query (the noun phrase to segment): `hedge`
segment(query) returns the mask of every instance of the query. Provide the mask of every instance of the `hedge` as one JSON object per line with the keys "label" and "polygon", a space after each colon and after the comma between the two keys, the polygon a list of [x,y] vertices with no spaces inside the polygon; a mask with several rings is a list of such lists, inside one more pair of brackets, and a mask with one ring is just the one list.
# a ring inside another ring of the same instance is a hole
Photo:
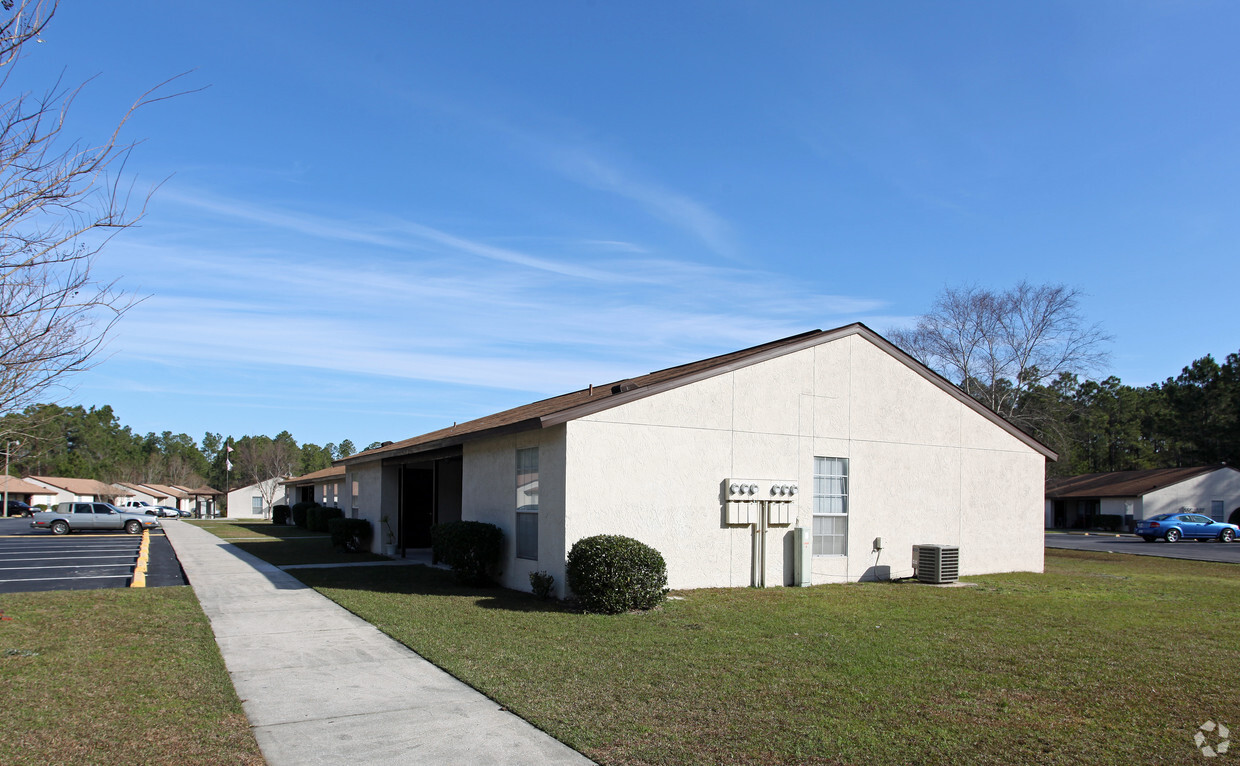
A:
{"label": "hedge", "polygon": [[461,582],[473,585],[490,585],[503,551],[503,532],[496,525],[473,521],[456,521],[439,524],[432,528],[432,548],[435,559],[448,564]]}
{"label": "hedge", "polygon": [[317,505],[307,510],[307,522],[306,527],[309,531],[326,533],[329,532],[328,524],[330,520],[338,518],[343,518],[343,513],[342,509],[320,506]]}
{"label": "hedge", "polygon": [[617,535],[599,535],[578,540],[572,547],[567,557],[566,580],[584,611],[611,614],[637,609],[650,609],[662,602],[668,592],[665,560],[658,551],[634,539]]}
{"label": "hedge", "polygon": [[309,509],[318,505],[316,503],[303,501],[296,504],[291,507],[291,511],[293,522],[296,526],[303,528],[307,528],[307,518]]}
{"label": "hedge", "polygon": [[281,504],[273,506],[272,513],[272,523],[279,525],[288,525],[291,512],[290,506]]}
{"label": "hedge", "polygon": [[367,519],[344,518],[330,518],[327,523],[333,545],[340,549],[351,550],[361,552],[369,550],[372,533],[371,523]]}

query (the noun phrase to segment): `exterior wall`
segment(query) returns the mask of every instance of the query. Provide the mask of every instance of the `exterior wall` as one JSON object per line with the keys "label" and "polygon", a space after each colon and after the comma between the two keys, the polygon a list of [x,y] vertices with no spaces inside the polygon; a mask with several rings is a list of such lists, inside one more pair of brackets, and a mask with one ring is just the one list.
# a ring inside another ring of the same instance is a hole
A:
{"label": "exterior wall", "polygon": [[42,496],[49,507],[53,507],[61,502],[71,502],[79,500],[89,501],[93,501],[94,497],[88,497],[80,498],[75,494],[34,478],[28,478],[24,480],[32,484],[48,489],[48,494]]}
{"label": "exterior wall", "polygon": [[[544,430],[528,432],[465,445],[463,451],[462,520],[489,522],[503,530],[505,537],[501,584],[514,590],[530,590],[529,573],[544,570],[554,576],[557,590],[563,595],[566,548],[564,543],[565,515],[564,491],[565,479],[565,425]],[[539,447],[538,560],[528,560],[515,558],[516,490],[516,449]]]}
{"label": "exterior wall", "polygon": [[1211,501],[1220,501],[1224,502],[1223,521],[1227,521],[1233,511],[1240,507],[1240,470],[1228,467],[1223,467],[1218,470],[1148,493],[1144,497],[1144,516],[1139,518],[1147,518],[1158,514],[1175,512],[1186,506],[1198,514],[1210,515]]}
{"label": "exterior wall", "polygon": [[[395,535],[398,511],[399,485],[397,481],[385,487],[384,479],[385,471],[380,461],[376,461],[350,466],[345,475],[342,488],[347,497],[341,499],[347,501],[341,506],[350,517],[369,520],[372,528],[371,552],[382,553],[389,536],[382,520],[385,515],[390,519],[391,533]],[[354,481],[357,486],[357,494],[352,492]]]}
{"label": "exterior wall", "polygon": [[[794,526],[811,527],[814,456],[849,458],[848,555],[814,557],[814,584],[911,575],[911,545],[930,542],[961,546],[961,574],[1043,570],[1044,457],[861,336],[850,336],[571,421],[565,427],[565,486],[558,514],[568,507],[563,546],[543,568],[556,575],[573,541],[597,533],[626,534],[657,548],[668,562],[670,587],[682,588],[750,585],[754,529],[724,524],[723,481],[730,477],[798,482],[801,491],[794,503]],[[766,538],[766,584],[776,585],[792,581],[792,527],[772,527]],[[466,497],[479,477],[505,477],[505,494],[511,496],[513,448],[520,439],[537,439],[537,434],[510,438],[491,463],[466,460]],[[550,509],[551,474],[544,469],[544,480]]]}
{"label": "exterior wall", "polygon": [[[288,504],[285,493],[285,488],[279,483],[281,478],[277,477],[261,482],[270,490],[274,489],[272,504],[268,507],[263,499],[262,487],[257,483],[233,490],[227,494],[227,504],[226,517],[237,519],[266,519],[271,517],[271,511],[273,506]],[[256,514],[253,510],[253,500],[257,496],[264,504],[263,509]]]}

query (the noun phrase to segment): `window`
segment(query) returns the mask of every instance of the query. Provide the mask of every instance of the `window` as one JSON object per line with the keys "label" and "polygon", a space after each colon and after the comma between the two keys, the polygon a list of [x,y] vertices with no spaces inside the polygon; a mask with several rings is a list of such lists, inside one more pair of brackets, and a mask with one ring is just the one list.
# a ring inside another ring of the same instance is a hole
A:
{"label": "window", "polygon": [[537,560],[538,546],[539,474],[537,447],[516,450],[516,557],[524,559]]}
{"label": "window", "polygon": [[847,555],[848,459],[815,457],[813,497],[813,555]]}
{"label": "window", "polygon": [[1211,502],[1211,506],[1210,515],[1214,521],[1220,522],[1224,521],[1224,505],[1223,501],[1215,500]]}
{"label": "window", "polygon": [[264,508],[262,496],[252,496],[252,513],[255,514],[262,515]]}

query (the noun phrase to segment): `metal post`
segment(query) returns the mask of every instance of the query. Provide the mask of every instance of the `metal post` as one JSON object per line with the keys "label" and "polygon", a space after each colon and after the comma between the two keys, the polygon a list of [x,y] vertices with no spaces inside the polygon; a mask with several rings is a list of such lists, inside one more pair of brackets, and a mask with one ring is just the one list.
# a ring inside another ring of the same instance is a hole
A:
{"label": "metal post", "polygon": [[11,449],[13,445],[20,446],[20,441],[14,442],[6,442],[5,455],[5,483],[3,497],[4,502],[2,515],[7,517],[9,514],[9,508],[8,504],[9,498],[9,484],[10,480],[9,473],[9,466]]}

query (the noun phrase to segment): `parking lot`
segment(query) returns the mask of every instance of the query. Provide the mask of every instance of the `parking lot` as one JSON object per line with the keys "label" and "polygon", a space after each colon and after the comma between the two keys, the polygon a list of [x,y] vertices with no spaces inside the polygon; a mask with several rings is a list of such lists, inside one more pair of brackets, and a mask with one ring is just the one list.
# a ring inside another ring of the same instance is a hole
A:
{"label": "parking lot", "polygon": [[1170,544],[1160,540],[1148,543],[1134,535],[1121,535],[1098,533],[1087,535],[1076,534],[1048,533],[1044,537],[1046,547],[1112,553],[1120,553],[1228,563],[1240,563],[1240,542],[1233,543],[1182,541]]}
{"label": "parking lot", "polygon": [[[0,593],[77,589],[131,587],[143,536],[112,532],[78,532],[63,536],[55,536],[48,532],[31,530],[28,518],[2,518],[0,522]],[[151,532],[145,587],[153,587],[187,584],[174,551],[161,530]]]}

